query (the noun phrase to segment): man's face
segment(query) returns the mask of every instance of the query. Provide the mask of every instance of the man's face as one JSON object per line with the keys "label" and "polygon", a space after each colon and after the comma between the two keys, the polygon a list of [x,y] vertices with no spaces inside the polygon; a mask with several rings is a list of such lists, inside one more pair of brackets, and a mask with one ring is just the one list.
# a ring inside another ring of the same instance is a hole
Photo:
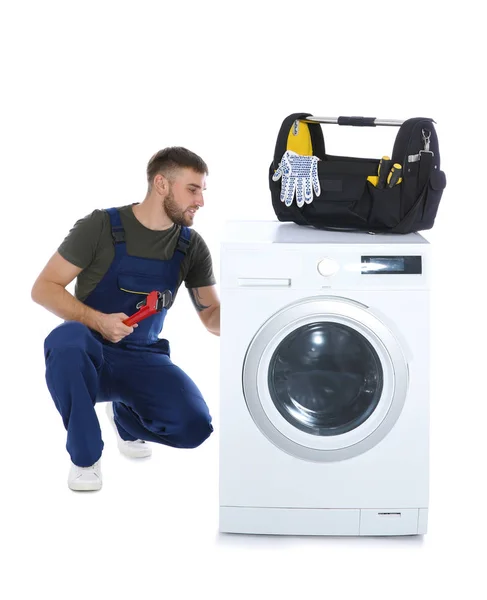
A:
{"label": "man's face", "polygon": [[206,175],[196,172],[189,168],[184,168],[176,171],[175,175],[169,183],[169,192],[164,199],[164,209],[171,220],[178,225],[185,226],[193,226],[194,216],[197,210],[204,205],[203,191],[206,189]]}

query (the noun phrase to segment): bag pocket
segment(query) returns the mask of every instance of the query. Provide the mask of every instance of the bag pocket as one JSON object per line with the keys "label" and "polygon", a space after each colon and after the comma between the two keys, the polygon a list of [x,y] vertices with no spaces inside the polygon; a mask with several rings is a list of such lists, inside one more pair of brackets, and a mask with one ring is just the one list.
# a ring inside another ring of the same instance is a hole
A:
{"label": "bag pocket", "polygon": [[[331,174],[325,178],[320,178],[321,194],[313,199],[312,203],[303,205],[302,214],[310,224],[317,226],[348,229],[353,228],[363,229],[367,222],[363,213],[368,213],[370,201],[365,192],[365,178],[361,176],[334,175]],[[362,213],[355,208],[361,207]]]}
{"label": "bag pocket", "polygon": [[[318,176],[321,190],[321,194],[317,198],[325,202],[346,202],[350,204],[358,201],[363,195],[365,187],[366,177],[360,172],[354,173],[349,163],[334,161],[320,161],[318,164]],[[354,170],[364,170],[367,166],[353,164]]]}
{"label": "bag pocket", "polygon": [[[341,172],[342,164],[335,162],[328,162],[318,163],[318,173],[321,191],[319,196],[315,196],[310,204],[303,204],[302,213],[311,224],[318,226],[345,228],[362,228],[366,222],[362,214],[354,208],[361,205],[365,195],[365,189],[366,175]],[[369,200],[365,197],[365,203],[370,204]],[[364,212],[368,211],[368,204]]]}
{"label": "bag pocket", "polygon": [[436,216],[443,191],[446,186],[446,176],[443,171],[434,169],[431,174],[428,186],[426,197],[423,206],[422,219],[421,217],[422,227],[428,229],[432,227]]}
{"label": "bag pocket", "polygon": [[391,228],[397,225],[401,219],[401,184],[397,184],[391,188],[387,188],[379,189],[367,181],[367,186],[368,192],[371,198],[371,207],[368,220],[371,227],[387,228]]}

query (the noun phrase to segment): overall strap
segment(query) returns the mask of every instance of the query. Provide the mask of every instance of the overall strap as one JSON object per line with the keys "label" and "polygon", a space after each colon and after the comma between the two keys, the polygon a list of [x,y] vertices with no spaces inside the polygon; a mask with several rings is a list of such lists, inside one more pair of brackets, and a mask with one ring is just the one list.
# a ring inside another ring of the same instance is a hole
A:
{"label": "overall strap", "polygon": [[185,226],[182,226],[180,232],[175,252],[179,252],[181,255],[181,260],[185,256],[189,248],[191,235],[191,229]]}
{"label": "overall strap", "polygon": [[121,256],[126,254],[126,248],[125,231],[121,221],[119,212],[117,208],[110,208],[106,209],[110,219],[112,240],[115,248],[115,255],[117,258]]}

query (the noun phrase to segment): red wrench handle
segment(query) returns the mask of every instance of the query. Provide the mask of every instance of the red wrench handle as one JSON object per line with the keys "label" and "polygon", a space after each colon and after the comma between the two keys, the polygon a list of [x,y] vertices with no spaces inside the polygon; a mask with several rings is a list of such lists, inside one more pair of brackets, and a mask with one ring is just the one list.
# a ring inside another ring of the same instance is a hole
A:
{"label": "red wrench handle", "polygon": [[127,319],[122,322],[128,326],[131,326],[136,323],[158,312],[157,310],[149,306],[145,305],[135,313]]}

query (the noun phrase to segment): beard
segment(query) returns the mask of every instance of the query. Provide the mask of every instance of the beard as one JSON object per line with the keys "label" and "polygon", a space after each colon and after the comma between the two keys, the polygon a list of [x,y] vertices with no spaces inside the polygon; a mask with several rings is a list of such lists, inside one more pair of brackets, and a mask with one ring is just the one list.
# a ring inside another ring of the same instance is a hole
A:
{"label": "beard", "polygon": [[170,188],[168,195],[164,199],[163,203],[164,209],[169,218],[177,225],[184,226],[191,226],[193,222],[193,218],[191,214],[180,209],[175,200],[172,190]]}

